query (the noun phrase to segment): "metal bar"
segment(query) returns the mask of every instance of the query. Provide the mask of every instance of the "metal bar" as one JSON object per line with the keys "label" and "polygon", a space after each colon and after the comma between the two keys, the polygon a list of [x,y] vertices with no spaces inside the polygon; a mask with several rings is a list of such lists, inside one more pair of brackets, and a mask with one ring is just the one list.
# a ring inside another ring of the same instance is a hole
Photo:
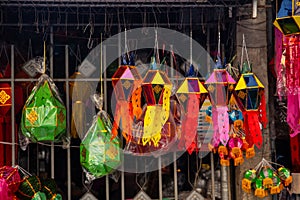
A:
{"label": "metal bar", "polygon": [[158,178],[159,182],[159,200],[162,200],[163,199],[162,184],[162,169],[161,156],[159,156],[158,159],[158,174],[159,178],[158,176],[159,180]]}
{"label": "metal bar", "polygon": [[[124,200],[125,200],[125,181],[124,170],[122,170],[121,173],[121,199]],[[122,52],[121,45],[122,47],[121,42],[121,34],[118,34],[118,53],[120,56]],[[121,60],[119,57],[118,62],[119,67],[121,64]],[[122,162],[122,169],[124,169],[124,162]],[[123,138],[123,135],[120,136]],[[117,30],[120,31],[122,30]],[[122,139],[121,141],[123,141]]]}
{"label": "metal bar", "polygon": [[221,196],[222,200],[229,200],[228,195],[228,182],[227,177],[228,179],[227,174],[227,167],[225,166],[221,166]]}
{"label": "metal bar", "polygon": [[[170,4],[152,4],[154,3],[146,4],[126,4],[122,3],[108,4],[102,4],[104,3],[98,4],[87,4],[89,3],[77,5],[79,4],[62,4],[56,3],[48,4],[42,3],[38,4],[26,3],[6,3],[8,4],[2,3],[1,6],[6,7],[58,7],[63,7],[76,8],[79,6],[82,8],[94,7],[95,8],[101,8],[105,7],[114,8],[124,7],[131,8],[150,8],[154,7],[161,8],[165,8],[170,7]],[[243,4],[245,5],[237,4],[230,4],[226,5],[216,4],[190,4],[184,3],[186,4],[172,4],[171,7],[174,8],[217,8],[238,7],[243,6],[247,7],[251,7],[251,4]]]}
{"label": "metal bar", "polygon": [[10,147],[12,147],[12,166],[15,166],[15,102],[14,85],[14,73],[15,65],[14,58],[15,60],[14,53],[14,45],[11,45],[11,82],[11,106],[11,128],[12,144],[14,144]]}
{"label": "metal bar", "polygon": [[[67,129],[67,134],[69,138],[70,136],[70,114],[70,107],[69,102],[70,104],[69,93],[69,79],[68,81],[69,73],[69,46],[67,45],[65,45],[65,75],[67,79],[65,84],[66,86],[66,107],[67,111],[66,115]],[[71,157],[71,153],[70,148],[67,148],[67,188],[68,200],[71,200],[71,160],[70,162]]]}
{"label": "metal bar", "polygon": [[[102,103],[104,103],[104,109],[107,110],[107,103],[105,103],[104,102],[106,102],[106,99],[104,99],[105,98],[107,97],[107,90],[106,71],[107,70],[103,71],[103,77],[104,89],[103,87],[104,91],[104,95],[103,99],[105,101]],[[101,59],[103,59],[103,66],[106,66],[106,46],[104,45],[102,47],[103,49],[102,50],[103,54],[100,60],[100,62],[102,62]],[[109,200],[109,188],[110,190],[109,185],[109,177],[110,176],[106,175],[106,200]],[[99,75],[102,76],[102,74]],[[99,82],[99,79],[98,80]]]}
{"label": "metal bar", "polygon": [[211,178],[212,182],[211,180],[212,186],[211,184],[212,190],[212,200],[215,200],[215,183],[214,168],[214,159],[212,151],[210,155],[211,163]]}
{"label": "metal bar", "polygon": [[178,200],[178,186],[177,181],[178,183],[177,176],[177,161],[176,163],[177,159],[177,152],[175,152],[177,151],[173,152],[173,159],[174,175],[174,199],[177,200]]}
{"label": "metal bar", "polygon": [[[50,51],[49,56],[50,54],[49,58],[50,62],[50,77],[53,78],[53,28],[51,25],[50,30]],[[55,146],[54,148],[54,142],[51,142],[51,178],[54,179],[55,175],[55,163],[54,150]]]}

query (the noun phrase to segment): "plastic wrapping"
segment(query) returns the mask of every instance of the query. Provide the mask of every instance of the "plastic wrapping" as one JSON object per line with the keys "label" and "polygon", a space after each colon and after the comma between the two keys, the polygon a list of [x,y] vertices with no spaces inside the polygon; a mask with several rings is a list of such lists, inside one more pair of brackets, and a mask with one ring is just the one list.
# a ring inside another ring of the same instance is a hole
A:
{"label": "plastic wrapping", "polygon": [[63,139],[67,139],[66,130],[66,109],[59,95],[58,90],[51,78],[47,75],[43,74],[39,79],[35,87],[34,87],[23,108],[21,122],[21,130],[22,134],[32,142],[45,141],[60,141]]}
{"label": "plastic wrapping", "polygon": [[112,172],[120,166],[122,160],[121,157],[121,143],[118,137],[112,137],[111,131],[112,129],[112,124],[110,119],[107,113],[102,110],[102,98],[94,94],[93,100],[100,111],[94,117],[92,124],[88,130],[82,141],[80,145],[80,161],[83,168],[86,174],[87,181],[90,182],[96,178],[100,178]]}

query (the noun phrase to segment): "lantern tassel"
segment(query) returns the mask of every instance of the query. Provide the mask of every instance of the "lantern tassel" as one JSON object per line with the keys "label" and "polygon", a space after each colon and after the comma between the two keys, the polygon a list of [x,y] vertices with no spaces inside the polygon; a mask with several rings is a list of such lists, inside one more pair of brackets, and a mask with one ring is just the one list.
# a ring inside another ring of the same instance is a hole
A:
{"label": "lantern tassel", "polygon": [[127,142],[131,141],[132,139],[132,125],[133,121],[132,112],[132,105],[126,101],[118,101],[117,103],[113,126],[112,133],[113,137],[112,138],[116,137],[118,134],[117,130],[120,122],[121,121],[122,134],[126,141]]}
{"label": "lantern tassel", "polygon": [[212,117],[214,129],[214,134],[213,138],[214,142],[213,144],[215,147],[219,145],[220,141],[224,146],[226,146],[229,139],[229,121],[228,110],[227,106],[220,106],[216,107],[213,107],[212,110]]}
{"label": "lantern tassel", "polygon": [[246,111],[243,113],[245,121],[244,125],[245,127],[245,131],[246,139],[249,144],[250,148],[254,143],[260,150],[262,143],[262,133],[260,128],[259,115],[258,111],[254,110],[252,111]]}
{"label": "lantern tassel", "polygon": [[266,110],[266,104],[265,95],[263,91],[260,92],[262,92],[261,95],[261,100],[259,108],[259,120],[262,124],[265,129],[267,127],[268,119],[267,121]]}

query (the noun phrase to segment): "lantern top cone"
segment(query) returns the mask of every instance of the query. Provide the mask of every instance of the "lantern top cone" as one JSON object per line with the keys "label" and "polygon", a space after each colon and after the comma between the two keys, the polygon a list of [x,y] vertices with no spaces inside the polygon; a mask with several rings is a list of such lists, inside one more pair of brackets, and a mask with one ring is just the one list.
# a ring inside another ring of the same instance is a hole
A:
{"label": "lantern top cone", "polygon": [[187,77],[182,83],[179,87],[177,91],[177,93],[195,94],[201,94],[208,93],[208,92],[201,82],[199,80],[197,77]]}
{"label": "lantern top cone", "polygon": [[149,70],[145,76],[145,78],[143,80],[142,85],[151,84],[168,85],[170,85],[171,86],[172,84],[167,76],[164,71],[158,70]]}
{"label": "lantern top cone", "polygon": [[255,88],[264,88],[264,86],[256,76],[255,74],[251,72],[247,72],[247,73],[241,75],[241,76],[236,86],[235,90],[239,90]]}
{"label": "lantern top cone", "polygon": [[210,76],[205,82],[205,84],[235,84],[236,82],[230,75],[227,71],[226,69],[214,69],[212,74]]}
{"label": "lantern top cone", "polygon": [[112,83],[115,89],[116,97],[120,100],[125,100],[129,101],[132,93],[134,91],[140,86],[142,79],[137,69],[134,65],[132,61],[128,66],[126,62],[123,58],[123,62],[122,64],[117,70],[114,74],[112,78]]}

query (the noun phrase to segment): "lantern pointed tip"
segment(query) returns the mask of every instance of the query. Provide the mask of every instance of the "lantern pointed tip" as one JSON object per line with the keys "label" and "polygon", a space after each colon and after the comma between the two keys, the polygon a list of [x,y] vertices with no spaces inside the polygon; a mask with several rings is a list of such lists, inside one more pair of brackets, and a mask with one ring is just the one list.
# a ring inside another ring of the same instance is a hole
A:
{"label": "lantern pointed tip", "polygon": [[155,56],[154,55],[151,59],[150,69],[151,68],[153,70],[157,70],[157,68]]}
{"label": "lantern pointed tip", "polygon": [[193,64],[191,64],[189,70],[186,75],[188,77],[196,77],[196,72],[194,68]]}

